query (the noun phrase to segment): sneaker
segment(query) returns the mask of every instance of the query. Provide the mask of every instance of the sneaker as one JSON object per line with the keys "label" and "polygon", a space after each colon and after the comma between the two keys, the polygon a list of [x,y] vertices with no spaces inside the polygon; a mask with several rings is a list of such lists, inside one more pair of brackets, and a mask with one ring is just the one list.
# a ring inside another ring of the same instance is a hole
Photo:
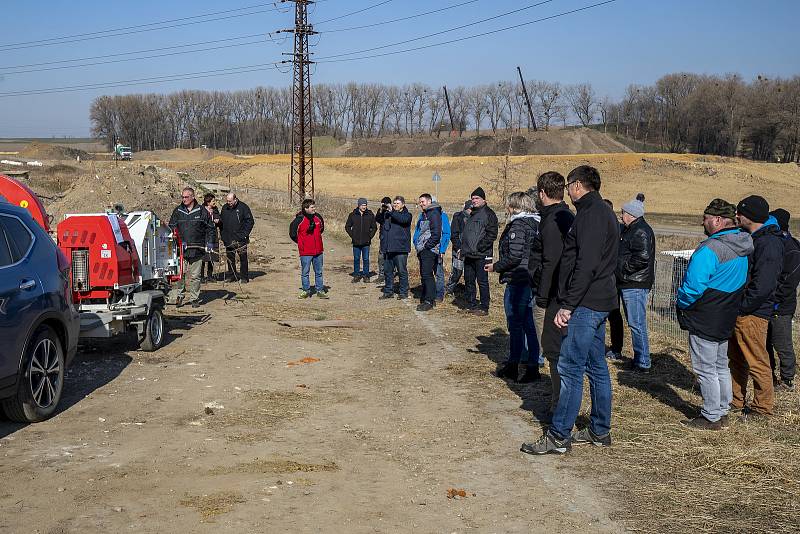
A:
{"label": "sneaker", "polygon": [[196,309],[201,307],[200,301],[198,300],[194,300],[191,304],[192,308]]}
{"label": "sneaker", "polygon": [[359,276],[354,276],[351,281],[351,283],[357,283],[361,281],[361,277]]}
{"label": "sneaker", "polygon": [[632,360],[626,365],[626,370],[642,374],[650,374],[650,367],[645,368],[640,366]]}
{"label": "sneaker", "polygon": [[591,444],[597,446],[604,446],[606,447],[611,446],[611,442],[612,442],[610,433],[603,436],[598,436],[593,433],[589,427],[577,431],[572,434],[571,439],[572,443],[577,444]]}
{"label": "sneaker", "polygon": [[623,358],[622,354],[619,352],[611,350],[608,350],[606,354],[606,358],[610,360],[622,360]]}
{"label": "sneaker", "polygon": [[183,299],[179,298],[176,302],[175,304],[176,308],[180,308],[184,306],[184,302]]}
{"label": "sneaker", "polygon": [[532,365],[529,364],[526,369],[522,376],[518,380],[518,382],[523,383],[530,383],[535,382],[541,379],[542,377],[538,366]]}
{"label": "sneaker", "polygon": [[377,299],[380,300],[389,300],[394,298],[394,295],[389,293],[384,293]]}
{"label": "sneaker", "polygon": [[298,295],[298,299],[305,299],[310,297],[311,295],[309,291],[304,290],[300,290],[299,294]]}
{"label": "sneaker", "polygon": [[247,284],[249,283],[249,279],[243,278],[240,281],[241,284]]}
{"label": "sneaker", "polygon": [[513,363],[506,363],[498,365],[495,373],[498,378],[505,379],[517,380],[518,374],[518,365]]}
{"label": "sneaker", "polygon": [[417,311],[426,312],[431,310],[435,307],[432,303],[425,301],[422,302],[422,303],[418,305],[416,309]]}
{"label": "sneaker", "polygon": [[408,295],[406,294],[398,294],[397,297],[398,300],[404,300],[408,299]]}
{"label": "sneaker", "polygon": [[785,380],[781,379],[783,380],[777,381],[774,385],[774,389],[776,393],[791,392],[795,390],[795,387],[792,380]]}
{"label": "sneaker", "polygon": [[709,420],[702,416],[699,416],[692,419],[685,420],[681,421],[681,424],[687,427],[697,430],[710,430],[717,431],[722,429],[722,425],[721,421],[717,421],[713,422]]}
{"label": "sneaker", "polygon": [[322,299],[329,299],[328,292],[324,290],[317,292],[318,297]]}
{"label": "sneaker", "polygon": [[488,310],[487,310],[480,308],[475,308],[469,311],[471,313],[476,316],[483,317],[490,315],[489,314]]}
{"label": "sneaker", "polygon": [[371,283],[371,281],[370,276],[365,276],[363,277],[362,278],[362,282],[367,283]]}
{"label": "sneaker", "polygon": [[531,443],[523,443],[520,449],[523,453],[535,455],[552,454],[563,454],[571,450],[571,442],[570,438],[559,440],[547,432],[538,441]]}

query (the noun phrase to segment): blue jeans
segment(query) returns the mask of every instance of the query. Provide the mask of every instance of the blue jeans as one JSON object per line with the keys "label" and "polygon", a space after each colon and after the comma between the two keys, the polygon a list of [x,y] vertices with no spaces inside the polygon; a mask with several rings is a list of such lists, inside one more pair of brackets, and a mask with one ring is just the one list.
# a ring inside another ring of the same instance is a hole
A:
{"label": "blue jeans", "polygon": [[407,264],[408,254],[404,253],[387,253],[384,265],[385,286],[383,290],[384,294],[392,295],[394,291],[394,275],[396,270],[399,277],[399,293],[404,296],[408,296],[408,275]]}
{"label": "blue jeans", "polygon": [[538,363],[539,347],[534,321],[533,313],[531,287],[528,283],[520,284],[507,283],[504,295],[504,306],[510,339],[509,344],[509,355],[507,360],[508,364],[527,363],[532,359]]}
{"label": "blue jeans", "polygon": [[359,247],[353,245],[353,253],[354,263],[353,276],[361,276],[365,277],[369,276],[370,272],[369,266],[370,262],[369,254],[370,250],[370,245]]}
{"label": "blue jeans", "polygon": [[323,253],[315,256],[300,256],[301,268],[301,279],[302,289],[305,291],[309,291],[310,287],[310,279],[309,274],[312,263],[313,264],[315,279],[315,287],[317,292],[324,291],[323,272]]}
{"label": "blue jeans", "polygon": [[646,310],[649,293],[648,289],[621,289],[622,304],[626,315],[627,322],[631,331],[634,356],[634,364],[642,368],[651,368],[651,363],[647,324]]}
{"label": "blue jeans", "polygon": [[559,439],[565,439],[570,436],[580,409],[583,393],[583,379],[585,373],[589,379],[591,403],[590,428],[595,435],[604,436],[610,432],[612,392],[609,373],[604,353],[605,349],[605,325],[608,312],[601,312],[578,306],[572,313],[567,330],[567,334],[563,339],[557,368],[561,378],[560,397],[553,416],[549,433]]}
{"label": "blue jeans", "polygon": [[443,300],[445,292],[445,275],[443,265],[443,255],[440,254],[437,261],[435,276],[436,296],[437,300]]}

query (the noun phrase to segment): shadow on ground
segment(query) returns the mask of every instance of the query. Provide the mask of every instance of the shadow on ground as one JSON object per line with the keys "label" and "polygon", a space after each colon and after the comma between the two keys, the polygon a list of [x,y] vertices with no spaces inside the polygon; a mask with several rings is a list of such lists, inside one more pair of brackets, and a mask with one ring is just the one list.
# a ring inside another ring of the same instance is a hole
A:
{"label": "shadow on ground", "polygon": [[681,397],[675,389],[679,388],[692,393],[695,389],[695,377],[691,370],[669,353],[656,353],[651,355],[652,361],[651,372],[645,375],[627,370],[620,370],[617,376],[620,385],[637,389],[649,395],[656,400],[669,407],[673,408],[689,418],[697,416],[698,408]]}

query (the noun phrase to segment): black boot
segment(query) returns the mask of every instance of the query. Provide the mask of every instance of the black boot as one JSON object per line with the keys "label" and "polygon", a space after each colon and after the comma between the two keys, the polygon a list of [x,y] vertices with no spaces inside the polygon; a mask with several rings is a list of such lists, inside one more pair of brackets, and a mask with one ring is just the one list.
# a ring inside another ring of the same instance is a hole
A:
{"label": "black boot", "polygon": [[508,379],[517,380],[518,372],[518,368],[517,364],[513,363],[504,363],[497,366],[496,377],[503,379]]}
{"label": "black boot", "polygon": [[526,367],[525,371],[521,377],[519,378],[518,382],[523,383],[529,383],[537,381],[541,379],[541,376],[538,364],[531,364],[529,363]]}

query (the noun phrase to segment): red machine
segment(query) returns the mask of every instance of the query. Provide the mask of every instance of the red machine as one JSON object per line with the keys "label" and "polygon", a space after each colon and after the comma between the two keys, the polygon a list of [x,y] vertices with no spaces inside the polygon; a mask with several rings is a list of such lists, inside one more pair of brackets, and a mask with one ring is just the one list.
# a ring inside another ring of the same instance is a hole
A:
{"label": "red machine", "polygon": [[125,292],[126,288],[134,288],[139,281],[140,262],[137,251],[126,224],[116,214],[72,215],[57,225],[57,238],[59,247],[67,257],[72,259],[74,302],[79,303],[84,300],[97,299],[110,299],[114,290]]}
{"label": "red machine", "polygon": [[48,233],[50,230],[49,224],[50,219],[37,195],[28,187],[24,184],[5,175],[0,174],[0,197],[10,203],[23,208],[29,210],[34,220],[44,228]]}

